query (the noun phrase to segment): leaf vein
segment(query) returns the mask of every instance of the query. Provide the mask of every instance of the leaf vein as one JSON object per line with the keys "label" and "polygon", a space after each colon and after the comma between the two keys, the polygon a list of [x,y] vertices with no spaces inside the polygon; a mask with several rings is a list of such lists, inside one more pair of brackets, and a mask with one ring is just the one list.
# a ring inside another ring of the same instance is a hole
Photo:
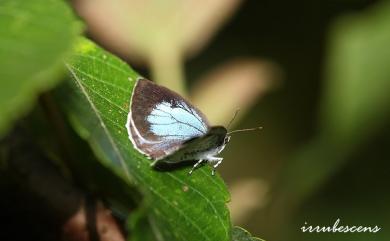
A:
{"label": "leaf vein", "polygon": [[120,161],[126,175],[129,180],[131,180],[130,174],[125,163],[124,159],[115,144],[114,140],[108,130],[100,115],[100,113],[95,106],[90,98],[90,97],[85,89],[81,83],[78,79],[78,77],[71,67],[67,64],[66,64],[70,72],[71,72],[74,77],[76,83],[79,87],[82,92],[89,103],[96,116],[99,120],[103,129],[107,136],[112,146]]}

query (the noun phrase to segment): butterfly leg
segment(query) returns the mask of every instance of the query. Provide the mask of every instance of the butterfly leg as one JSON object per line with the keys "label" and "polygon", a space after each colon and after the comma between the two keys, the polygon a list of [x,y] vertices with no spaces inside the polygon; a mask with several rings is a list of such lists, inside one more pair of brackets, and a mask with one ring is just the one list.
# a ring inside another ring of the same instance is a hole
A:
{"label": "butterfly leg", "polygon": [[200,159],[199,161],[195,163],[191,170],[189,171],[189,175],[191,175],[194,170],[203,162],[203,159]]}
{"label": "butterfly leg", "polygon": [[216,169],[220,164],[223,160],[223,158],[221,157],[209,157],[208,162],[212,163],[216,163],[213,165],[212,174],[213,175],[215,175],[215,171]]}

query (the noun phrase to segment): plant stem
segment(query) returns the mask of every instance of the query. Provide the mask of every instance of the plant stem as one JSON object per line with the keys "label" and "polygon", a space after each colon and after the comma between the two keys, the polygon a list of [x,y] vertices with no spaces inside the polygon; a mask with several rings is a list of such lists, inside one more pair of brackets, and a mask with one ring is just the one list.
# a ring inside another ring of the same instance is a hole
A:
{"label": "plant stem", "polygon": [[184,74],[183,57],[179,49],[171,44],[167,45],[162,44],[157,47],[152,52],[150,60],[150,65],[152,73],[152,77],[155,82],[162,85],[167,87],[178,93],[184,97],[188,96],[185,86],[184,79]]}

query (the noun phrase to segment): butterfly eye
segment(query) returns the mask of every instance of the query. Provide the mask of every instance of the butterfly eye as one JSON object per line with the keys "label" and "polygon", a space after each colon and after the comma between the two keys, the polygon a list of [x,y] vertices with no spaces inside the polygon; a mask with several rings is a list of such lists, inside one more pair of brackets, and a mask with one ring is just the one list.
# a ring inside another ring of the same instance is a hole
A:
{"label": "butterfly eye", "polygon": [[231,136],[226,136],[224,140],[224,144],[227,144],[230,140]]}

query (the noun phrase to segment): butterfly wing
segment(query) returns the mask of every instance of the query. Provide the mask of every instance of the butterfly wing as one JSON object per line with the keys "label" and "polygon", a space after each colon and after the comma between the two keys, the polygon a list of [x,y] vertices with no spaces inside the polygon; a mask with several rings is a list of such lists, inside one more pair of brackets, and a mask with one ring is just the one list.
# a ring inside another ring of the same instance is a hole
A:
{"label": "butterfly wing", "polygon": [[200,111],[179,95],[168,89],[145,79],[138,79],[134,88],[130,103],[130,109],[126,126],[127,127],[130,139],[137,150],[154,160],[159,160],[179,149],[184,143],[192,139],[205,135],[209,131],[209,126],[206,118]]}

